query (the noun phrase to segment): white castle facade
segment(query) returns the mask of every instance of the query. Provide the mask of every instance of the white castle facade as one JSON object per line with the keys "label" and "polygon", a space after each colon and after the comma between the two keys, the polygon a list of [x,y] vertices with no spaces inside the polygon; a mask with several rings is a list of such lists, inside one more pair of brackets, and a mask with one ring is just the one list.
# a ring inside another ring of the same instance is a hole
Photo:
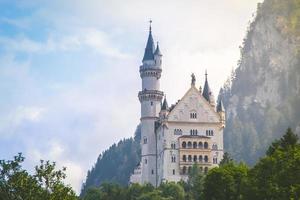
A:
{"label": "white castle facade", "polygon": [[223,157],[223,130],[225,126],[225,111],[220,100],[216,107],[214,97],[209,87],[206,73],[204,88],[197,89],[195,85],[195,77],[192,73],[191,87],[176,104],[169,107],[163,92],[160,89],[160,81],[162,70],[162,56],[158,44],[155,48],[150,25],[149,35],[142,63],[139,70],[142,81],[142,89],[138,95],[141,105],[141,162],[129,179],[131,183],[150,183],[157,187],[161,182],[187,180],[189,172],[194,164],[196,163],[205,174],[210,168],[217,166]]}

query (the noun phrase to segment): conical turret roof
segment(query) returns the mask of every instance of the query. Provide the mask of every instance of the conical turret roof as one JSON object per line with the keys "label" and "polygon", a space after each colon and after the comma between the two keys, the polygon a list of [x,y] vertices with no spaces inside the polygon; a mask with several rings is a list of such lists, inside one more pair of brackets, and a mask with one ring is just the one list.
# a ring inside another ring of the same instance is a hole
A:
{"label": "conical turret roof", "polygon": [[168,110],[169,109],[168,104],[165,96],[161,110]]}
{"label": "conical turret roof", "polygon": [[155,50],[154,41],[152,35],[151,25],[150,25],[148,38],[144,54],[143,61],[148,60],[154,60],[154,48]]}

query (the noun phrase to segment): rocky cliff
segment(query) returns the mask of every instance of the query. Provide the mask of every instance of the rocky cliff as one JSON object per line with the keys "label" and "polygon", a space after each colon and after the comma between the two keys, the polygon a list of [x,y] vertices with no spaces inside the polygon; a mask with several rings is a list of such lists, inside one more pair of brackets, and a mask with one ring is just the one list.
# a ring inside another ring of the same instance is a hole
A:
{"label": "rocky cliff", "polygon": [[219,98],[222,98],[226,108],[227,120],[227,126],[224,133],[225,150],[229,152],[235,159],[245,161],[252,165],[259,157],[265,153],[266,148],[274,138],[278,138],[289,127],[293,128],[298,134],[300,131],[300,29],[300,0],[266,0],[258,6],[256,16],[254,20],[248,28],[246,37],[241,48],[241,58],[238,62],[238,66],[224,86],[220,91]]}

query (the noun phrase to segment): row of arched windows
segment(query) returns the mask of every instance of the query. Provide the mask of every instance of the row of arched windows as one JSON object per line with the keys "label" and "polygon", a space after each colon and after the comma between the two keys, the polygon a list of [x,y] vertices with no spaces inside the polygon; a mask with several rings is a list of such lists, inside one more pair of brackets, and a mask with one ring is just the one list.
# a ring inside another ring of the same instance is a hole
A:
{"label": "row of arched windows", "polygon": [[205,143],[201,142],[197,143],[198,142],[193,142],[193,143],[189,141],[190,142],[187,142],[183,141],[182,144],[182,148],[195,148],[193,149],[197,148],[204,149],[202,148],[207,149],[209,148],[207,147],[209,147],[207,142],[203,142]]}
{"label": "row of arched windows", "polygon": [[[189,167],[183,166],[182,170],[182,174],[187,174],[191,173],[192,168],[190,165]],[[202,173],[203,169],[204,169],[204,173],[207,173],[208,171],[208,167],[203,167],[205,168],[201,167],[199,168]]]}
{"label": "row of arched windows", "polygon": [[199,156],[195,155],[194,156],[190,155],[186,156],[188,155],[183,155],[182,157],[182,161],[185,162],[198,162],[202,163],[203,162],[207,163],[209,160],[207,155],[204,156],[200,155]]}

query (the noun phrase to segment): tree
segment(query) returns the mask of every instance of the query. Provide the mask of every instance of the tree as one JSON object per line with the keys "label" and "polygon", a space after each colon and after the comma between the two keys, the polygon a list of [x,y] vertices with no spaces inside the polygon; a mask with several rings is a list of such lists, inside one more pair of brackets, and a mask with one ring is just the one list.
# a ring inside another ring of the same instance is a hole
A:
{"label": "tree", "polygon": [[292,128],[288,128],[285,134],[279,140],[275,140],[268,149],[266,153],[266,154],[270,156],[271,155],[277,150],[279,149],[283,150],[287,150],[288,148],[292,148],[296,146],[298,142],[299,139],[297,135],[293,133],[294,132],[290,129]]}
{"label": "tree", "polygon": [[166,198],[169,198],[175,200],[184,200],[185,198],[185,194],[184,190],[182,186],[173,182],[168,182],[166,183],[162,183],[159,188],[159,189],[162,193],[162,196]]}
{"label": "tree", "polygon": [[223,156],[223,159],[221,160],[219,165],[222,166],[228,164],[233,163],[233,160],[230,156],[228,152],[225,152]]}
{"label": "tree", "polygon": [[1,160],[0,163],[0,197],[4,199],[15,199],[30,200],[34,199],[55,200],[76,200],[77,198],[74,192],[71,187],[64,185],[63,181],[66,177],[65,172],[65,167],[61,170],[55,170],[55,163],[51,163],[48,161],[45,162],[41,161],[41,164],[35,168],[36,170],[35,175],[30,175],[27,171],[22,169],[21,163],[25,160],[21,153],[19,155],[14,157],[14,160],[7,160],[9,161]]}
{"label": "tree", "polygon": [[300,199],[300,146],[298,142],[298,137],[293,133],[291,129],[288,129],[285,135],[281,139],[276,141],[270,146],[266,157],[262,158],[249,172],[249,179],[246,192],[247,199],[272,199],[276,200],[285,199]]}
{"label": "tree", "polygon": [[226,165],[214,168],[209,171],[205,179],[204,184],[203,193],[204,199],[209,200],[214,200],[218,199],[227,200],[236,200],[243,199],[242,190],[243,192],[243,186],[247,180],[248,169],[246,165],[242,163],[237,165],[232,163]]}

